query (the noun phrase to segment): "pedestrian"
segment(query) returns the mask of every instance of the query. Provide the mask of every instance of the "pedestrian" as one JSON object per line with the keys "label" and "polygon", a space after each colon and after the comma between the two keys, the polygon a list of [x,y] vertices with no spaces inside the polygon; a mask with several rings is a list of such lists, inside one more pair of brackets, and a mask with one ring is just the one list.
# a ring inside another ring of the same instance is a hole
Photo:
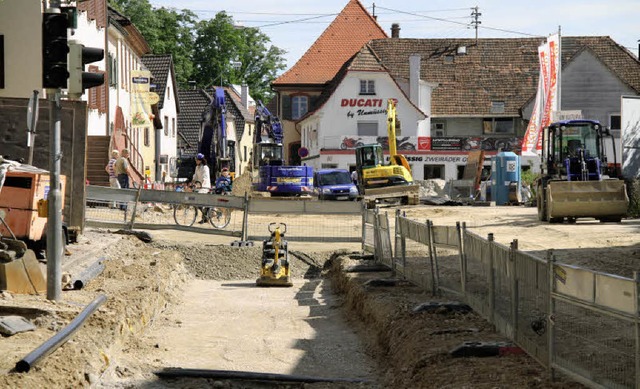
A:
{"label": "pedestrian", "polygon": [[[105,167],[105,171],[109,174],[109,179],[110,187],[113,188],[119,189],[120,187],[114,166],[117,161],[119,153],[116,149],[111,152],[111,158],[108,163]],[[110,208],[115,208],[116,204],[113,202]]]}
{"label": "pedestrian", "polygon": [[116,175],[120,188],[129,189],[129,175],[128,173],[129,165],[128,159],[129,155],[129,151],[127,148],[123,148],[120,156],[114,164],[114,171]]}
{"label": "pedestrian", "polygon": [[230,176],[229,169],[225,167],[221,171],[221,175],[216,179],[215,188],[217,194],[223,194],[226,192],[231,192],[232,186],[232,181]]}
{"label": "pedestrian", "polygon": [[356,169],[354,169],[351,174],[351,179],[354,185],[357,185],[358,178],[358,174]]}

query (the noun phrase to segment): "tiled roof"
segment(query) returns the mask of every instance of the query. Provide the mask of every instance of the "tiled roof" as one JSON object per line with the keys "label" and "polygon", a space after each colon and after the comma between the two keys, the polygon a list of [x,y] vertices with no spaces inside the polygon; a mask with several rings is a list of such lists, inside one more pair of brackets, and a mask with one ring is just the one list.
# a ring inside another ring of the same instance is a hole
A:
{"label": "tiled roof", "polygon": [[373,39],[388,38],[386,34],[376,21],[366,10],[358,0],[349,0],[347,5],[299,60],[295,65],[273,82],[273,86],[292,84],[323,84],[332,80],[345,62],[357,52],[364,44]]}
{"label": "tiled roof", "polygon": [[[441,116],[490,115],[493,101],[505,102],[505,115],[518,116],[521,110],[536,93],[539,68],[537,54],[537,49],[541,42],[541,38],[494,39],[434,39],[390,39],[373,40],[370,45],[394,78],[409,80],[409,56],[413,54],[421,54],[421,80],[439,83],[432,94],[432,115]],[[562,62],[564,67],[579,53],[585,50],[589,50],[624,82],[640,93],[640,62],[627,50],[608,37],[562,37]],[[466,55],[456,55],[457,49],[462,46],[466,47]]]}
{"label": "tiled roof", "polygon": [[201,89],[191,89],[187,90],[178,90],[179,105],[182,108],[178,114],[178,145],[181,146],[185,144],[185,140],[191,148],[189,154],[195,155],[197,151],[202,118],[202,114],[210,103],[211,97]]}
{"label": "tiled roof", "polygon": [[[145,66],[152,74],[153,78],[152,82],[155,86],[155,92],[159,93],[160,98],[158,105],[159,109],[163,109],[164,99],[164,92],[166,89],[169,73],[173,66],[171,54],[167,54],[163,55],[145,55],[140,59]],[[171,84],[175,91],[175,85],[174,80],[171,80]]]}

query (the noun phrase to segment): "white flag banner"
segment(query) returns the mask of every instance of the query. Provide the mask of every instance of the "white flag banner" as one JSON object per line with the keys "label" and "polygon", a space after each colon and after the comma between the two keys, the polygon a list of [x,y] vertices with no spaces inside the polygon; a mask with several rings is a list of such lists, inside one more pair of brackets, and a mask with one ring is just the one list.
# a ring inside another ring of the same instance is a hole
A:
{"label": "white flag banner", "polygon": [[541,133],[543,128],[549,125],[551,121],[552,113],[559,110],[559,84],[558,84],[560,68],[560,37],[558,33],[547,38],[547,41],[538,48],[540,69],[538,88],[536,99],[527,130],[523,139],[522,150],[522,155],[532,155],[541,153],[542,141]]}

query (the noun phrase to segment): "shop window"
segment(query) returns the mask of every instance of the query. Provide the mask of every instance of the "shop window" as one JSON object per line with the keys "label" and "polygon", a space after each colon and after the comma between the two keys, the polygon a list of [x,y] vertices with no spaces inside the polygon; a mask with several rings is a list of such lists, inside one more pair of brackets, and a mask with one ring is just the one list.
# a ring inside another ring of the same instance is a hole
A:
{"label": "shop window", "polygon": [[297,120],[308,112],[308,96],[292,96],[291,100],[292,118],[293,120]]}
{"label": "shop window", "polygon": [[483,134],[493,135],[494,134],[514,134],[514,122],[512,118],[488,118],[483,120]]}
{"label": "shop window", "polygon": [[444,179],[445,177],[445,166],[443,165],[424,165],[423,169],[424,175],[424,179]]}
{"label": "shop window", "polygon": [[375,95],[375,81],[373,80],[360,80],[360,95]]}
{"label": "shop window", "polygon": [[322,163],[321,166],[322,169],[333,169],[338,168],[338,164],[332,163]]}

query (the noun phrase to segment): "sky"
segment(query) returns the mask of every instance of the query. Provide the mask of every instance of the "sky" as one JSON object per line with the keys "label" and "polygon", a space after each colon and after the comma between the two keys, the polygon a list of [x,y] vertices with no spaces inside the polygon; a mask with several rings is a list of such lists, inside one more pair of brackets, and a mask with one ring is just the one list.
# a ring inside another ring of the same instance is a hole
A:
{"label": "sky", "polygon": [[[378,22],[390,37],[391,23],[400,23],[400,38],[474,38],[477,30],[471,25],[473,9],[477,6],[478,22],[478,38],[506,38],[545,37],[561,30],[561,36],[608,36],[637,56],[640,37],[640,28],[637,20],[640,15],[640,0],[479,0],[471,1],[449,0],[418,1],[414,0],[360,0],[361,4],[371,13],[376,15]],[[349,0],[325,0],[321,1],[303,0],[241,0],[234,2],[214,0],[149,0],[152,6],[191,10],[201,19],[212,19],[218,12],[223,11],[232,16],[236,24],[259,29],[270,38],[272,45],[285,50],[286,70],[293,66],[347,4]]]}

